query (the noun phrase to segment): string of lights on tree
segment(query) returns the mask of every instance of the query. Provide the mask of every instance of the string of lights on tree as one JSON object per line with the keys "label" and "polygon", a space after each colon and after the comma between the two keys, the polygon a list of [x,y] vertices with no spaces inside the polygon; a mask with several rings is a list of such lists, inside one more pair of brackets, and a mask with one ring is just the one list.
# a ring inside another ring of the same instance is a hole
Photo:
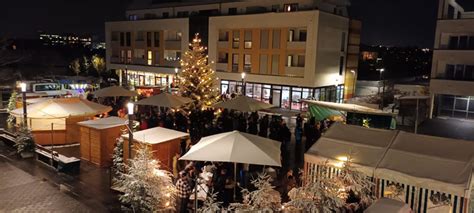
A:
{"label": "string of lights on tree", "polygon": [[196,34],[190,45],[189,43],[190,49],[185,52],[181,62],[181,66],[182,70],[178,76],[180,84],[179,83],[180,95],[193,99],[196,107],[201,107],[208,106],[217,101],[218,95],[218,91],[215,84],[218,80],[213,69],[209,65],[208,57],[206,53],[207,49],[206,47],[201,46],[201,39],[199,38],[199,34]]}

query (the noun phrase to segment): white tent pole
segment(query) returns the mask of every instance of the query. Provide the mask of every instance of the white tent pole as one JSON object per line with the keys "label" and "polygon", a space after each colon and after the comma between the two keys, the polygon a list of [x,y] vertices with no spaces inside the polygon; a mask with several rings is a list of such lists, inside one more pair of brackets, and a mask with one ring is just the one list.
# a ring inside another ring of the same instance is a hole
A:
{"label": "white tent pole", "polygon": [[234,162],[234,185],[233,189],[234,187],[233,194],[233,199],[235,203],[236,197],[236,192],[237,180],[236,176],[237,178],[237,163]]}
{"label": "white tent pole", "polygon": [[197,195],[198,195],[197,191],[198,187],[198,181],[199,179],[197,174],[195,174],[195,179],[194,194],[194,204],[195,212],[197,212],[198,208],[198,199]]}
{"label": "white tent pole", "polygon": [[415,126],[414,133],[417,134],[418,127],[419,107],[419,99],[417,99],[416,102],[416,111],[415,122]]}

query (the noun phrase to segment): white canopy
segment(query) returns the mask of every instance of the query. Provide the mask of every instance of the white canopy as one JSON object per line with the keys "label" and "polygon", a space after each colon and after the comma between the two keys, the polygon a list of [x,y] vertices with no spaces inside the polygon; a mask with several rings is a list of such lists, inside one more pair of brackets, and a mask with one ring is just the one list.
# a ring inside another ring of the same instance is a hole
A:
{"label": "white canopy", "polygon": [[218,108],[232,109],[235,110],[243,112],[253,112],[274,107],[276,106],[263,102],[262,102],[246,96],[239,96],[235,98],[230,100],[217,103],[213,105],[213,107]]}
{"label": "white canopy", "polygon": [[[35,104],[27,105],[27,117],[37,119],[51,119],[71,117],[82,116],[92,116],[108,112],[113,108],[106,106],[86,100],[79,98],[58,98],[46,100]],[[23,110],[21,107],[10,112],[13,115],[17,117],[23,116]]]}
{"label": "white canopy", "polygon": [[368,114],[381,115],[392,116],[395,114],[388,112],[386,112],[381,110],[368,107],[355,104],[345,103],[338,103],[321,101],[311,100],[304,100],[302,99],[301,101],[306,103],[310,105],[315,105],[335,110],[340,111],[358,113]]}
{"label": "white canopy", "polygon": [[127,125],[127,119],[119,118],[120,117],[111,116],[113,117],[109,117],[100,119],[90,120],[86,121],[78,122],[78,126],[79,125],[95,129],[99,129],[99,130],[103,129],[107,129],[119,126],[122,126]]}
{"label": "white canopy", "polygon": [[412,211],[410,207],[406,203],[399,201],[391,199],[385,198],[381,198],[373,203],[373,204],[364,211],[364,213],[382,213],[380,212],[387,213],[412,213]]}
{"label": "white canopy", "polygon": [[135,91],[131,91],[119,86],[113,86],[109,87],[103,88],[102,89],[95,91],[92,94],[96,97],[121,97],[119,96],[128,97],[136,96],[138,95]]}
{"label": "white canopy", "polygon": [[[156,128],[145,129],[147,130],[138,131],[133,133],[133,140],[141,143],[152,144],[157,144],[161,143],[180,138],[186,137],[190,134],[170,129],[159,127],[154,127]],[[125,134],[121,136],[124,138],[128,140],[129,136],[130,135],[126,134]]]}
{"label": "white canopy", "polygon": [[255,135],[244,133],[237,131],[228,132],[214,135],[203,138],[186,153],[180,160],[205,161],[228,162],[275,166],[281,166],[280,153],[280,142],[275,141]]}
{"label": "white canopy", "polygon": [[26,99],[26,103],[29,104],[35,104],[43,101],[52,99],[52,97],[42,97],[40,98],[36,98]]}
{"label": "white canopy", "polygon": [[141,100],[136,103],[138,105],[146,105],[164,107],[174,108],[179,107],[188,103],[192,102],[192,99],[175,95],[174,95],[167,93],[162,93],[158,95],[157,95],[144,99]]}
{"label": "white canopy", "polygon": [[336,123],[315,143],[305,155],[305,161],[309,162],[322,163],[328,160],[330,164],[337,165],[343,157],[350,156],[353,163],[363,172],[370,176],[430,189],[455,194],[460,196],[469,197],[469,190],[473,172],[474,158],[474,143],[466,141],[415,134],[398,131],[375,129]]}

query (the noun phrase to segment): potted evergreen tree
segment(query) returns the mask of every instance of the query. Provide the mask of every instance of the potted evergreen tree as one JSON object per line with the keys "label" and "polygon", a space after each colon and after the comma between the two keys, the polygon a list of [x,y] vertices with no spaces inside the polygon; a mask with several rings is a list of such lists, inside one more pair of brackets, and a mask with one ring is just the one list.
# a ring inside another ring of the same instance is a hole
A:
{"label": "potted evergreen tree", "polygon": [[17,133],[15,146],[17,149],[17,153],[23,158],[30,158],[34,156],[35,146],[35,144],[33,136],[30,129],[28,127],[21,125]]}

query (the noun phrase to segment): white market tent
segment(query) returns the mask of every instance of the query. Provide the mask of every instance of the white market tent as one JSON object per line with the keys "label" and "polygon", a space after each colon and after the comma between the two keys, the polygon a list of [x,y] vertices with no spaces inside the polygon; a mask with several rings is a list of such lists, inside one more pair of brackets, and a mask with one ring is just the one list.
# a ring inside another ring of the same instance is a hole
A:
{"label": "white market tent", "polygon": [[40,97],[42,98],[38,98],[26,99],[26,103],[29,104],[34,104],[42,102],[46,100],[49,100],[53,98],[51,97]]}
{"label": "white market tent", "polygon": [[366,213],[382,213],[380,212],[387,213],[412,213],[411,209],[406,203],[392,199],[385,198],[381,198],[376,201],[368,208],[363,212]]}
{"label": "white market tent", "polygon": [[189,98],[183,97],[177,95],[173,95],[168,93],[161,93],[161,94],[140,100],[140,101],[136,102],[137,105],[142,105],[155,106],[173,108],[179,107],[188,103],[192,102],[193,100]]}
{"label": "white market tent", "polygon": [[239,96],[235,98],[230,100],[220,102],[213,105],[214,108],[221,108],[240,111],[243,112],[253,112],[265,109],[267,109],[275,107],[276,106],[260,101],[256,100],[252,98],[245,96]]}
{"label": "white market tent", "polygon": [[[474,142],[414,134],[405,132],[367,128],[336,123],[305,154],[306,174],[311,175],[316,167],[327,162],[334,167],[340,166],[341,160],[350,156],[351,161],[356,168],[370,177],[380,180],[378,189],[383,196],[384,183],[393,182],[403,184],[405,188],[415,187],[421,196],[428,196],[428,189],[437,192],[446,193],[460,198],[457,199],[458,211],[461,203],[466,207],[471,195],[471,185],[473,181],[474,157]],[[427,189],[426,193],[421,189]]]}
{"label": "white market tent", "polygon": [[[56,144],[64,144],[78,142],[80,137],[77,122],[88,120],[96,115],[108,112],[113,108],[79,98],[56,98],[46,100],[33,104],[27,106],[27,111],[28,125],[34,134],[36,143],[43,145]],[[16,122],[21,122],[23,115],[23,110],[21,107],[10,112],[14,116],[18,118]]]}
{"label": "white market tent", "polygon": [[[27,106],[27,115],[28,119],[54,119],[71,117],[78,116],[92,116],[110,111],[111,107],[106,106],[83,99],[79,98],[57,98],[46,100],[33,104]],[[21,107],[10,112],[13,116],[19,117],[23,116],[23,110]]]}
{"label": "white market tent", "polygon": [[191,147],[191,149],[179,160],[204,161],[227,162],[275,166],[281,166],[280,153],[280,142],[254,135],[237,131],[231,131],[202,138],[198,143]]}
{"label": "white market tent", "polygon": [[139,95],[134,91],[131,91],[124,88],[120,86],[112,86],[110,87],[106,87],[99,90],[93,92],[92,94],[96,97],[122,97],[120,96],[127,97],[131,97]]}

